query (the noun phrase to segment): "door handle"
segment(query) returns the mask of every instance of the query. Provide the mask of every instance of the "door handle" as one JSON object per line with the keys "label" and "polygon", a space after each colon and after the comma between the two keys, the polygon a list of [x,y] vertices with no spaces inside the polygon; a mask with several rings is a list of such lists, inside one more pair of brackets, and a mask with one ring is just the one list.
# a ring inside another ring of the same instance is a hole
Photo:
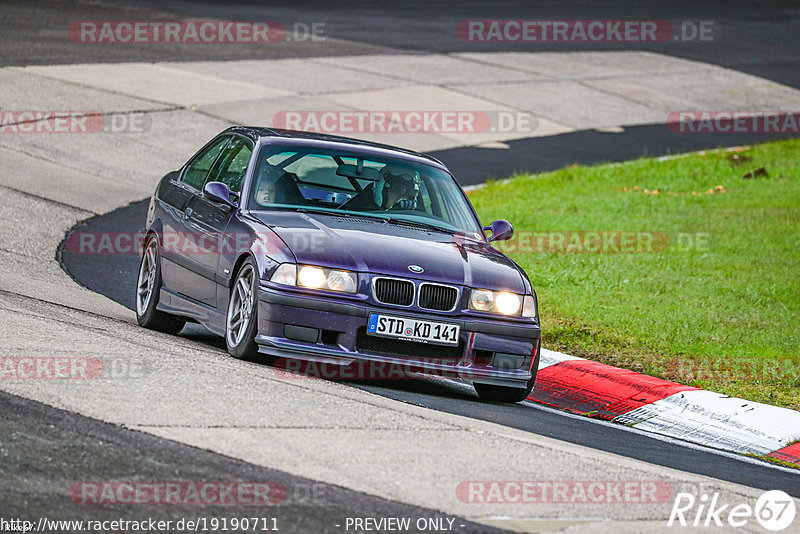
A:
{"label": "door handle", "polygon": [[183,218],[186,219],[192,216],[193,210],[191,207],[187,207],[184,211],[183,214]]}

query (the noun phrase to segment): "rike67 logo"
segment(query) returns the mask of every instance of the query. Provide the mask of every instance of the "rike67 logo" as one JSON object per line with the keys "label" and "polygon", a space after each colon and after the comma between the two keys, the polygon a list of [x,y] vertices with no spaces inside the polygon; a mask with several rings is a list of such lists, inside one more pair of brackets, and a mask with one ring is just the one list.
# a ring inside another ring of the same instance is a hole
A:
{"label": "rike67 logo", "polygon": [[682,526],[703,527],[714,526],[719,527],[728,526],[733,528],[744,527],[754,518],[764,529],[775,532],[784,530],[793,523],[796,513],[795,501],[785,492],[778,490],[772,490],[766,492],[759,497],[753,507],[749,503],[727,504],[719,503],[719,492],[712,495],[703,493],[699,497],[691,493],[678,493],[668,520],[668,526]]}

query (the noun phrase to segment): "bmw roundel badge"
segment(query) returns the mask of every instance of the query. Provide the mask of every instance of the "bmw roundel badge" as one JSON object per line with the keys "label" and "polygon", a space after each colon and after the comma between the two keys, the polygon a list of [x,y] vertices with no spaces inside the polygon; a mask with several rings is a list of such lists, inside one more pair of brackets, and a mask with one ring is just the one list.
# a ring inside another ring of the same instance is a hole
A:
{"label": "bmw roundel badge", "polygon": [[416,273],[422,273],[425,271],[424,270],[421,266],[415,265],[409,265],[408,268],[411,272]]}

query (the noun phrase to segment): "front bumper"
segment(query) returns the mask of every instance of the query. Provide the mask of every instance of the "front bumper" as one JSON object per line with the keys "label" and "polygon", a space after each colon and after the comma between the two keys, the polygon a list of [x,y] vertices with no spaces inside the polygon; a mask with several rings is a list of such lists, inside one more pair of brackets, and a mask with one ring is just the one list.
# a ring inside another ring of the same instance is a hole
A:
{"label": "front bumper", "polygon": [[[510,387],[524,388],[535,375],[538,365],[541,328],[535,323],[513,323],[508,321],[475,319],[456,314],[424,314],[393,307],[379,307],[368,303],[322,298],[277,290],[262,285],[259,290],[258,333],[256,340],[260,352],[269,355],[330,365],[347,366],[357,362],[372,362],[371,375],[362,378],[386,378],[386,366],[394,366],[414,372],[461,378],[468,381]],[[457,347],[393,340],[365,335],[369,314],[375,312],[399,316],[410,316],[460,325],[459,343]]]}

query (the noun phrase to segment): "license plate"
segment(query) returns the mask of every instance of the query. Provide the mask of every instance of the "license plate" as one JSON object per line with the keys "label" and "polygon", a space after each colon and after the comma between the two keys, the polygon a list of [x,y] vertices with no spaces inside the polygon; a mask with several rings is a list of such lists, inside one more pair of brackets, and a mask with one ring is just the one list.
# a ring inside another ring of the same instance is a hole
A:
{"label": "license plate", "polygon": [[448,345],[457,345],[460,328],[459,325],[403,317],[391,316],[372,313],[369,317],[367,333],[371,335],[394,338],[418,342]]}

